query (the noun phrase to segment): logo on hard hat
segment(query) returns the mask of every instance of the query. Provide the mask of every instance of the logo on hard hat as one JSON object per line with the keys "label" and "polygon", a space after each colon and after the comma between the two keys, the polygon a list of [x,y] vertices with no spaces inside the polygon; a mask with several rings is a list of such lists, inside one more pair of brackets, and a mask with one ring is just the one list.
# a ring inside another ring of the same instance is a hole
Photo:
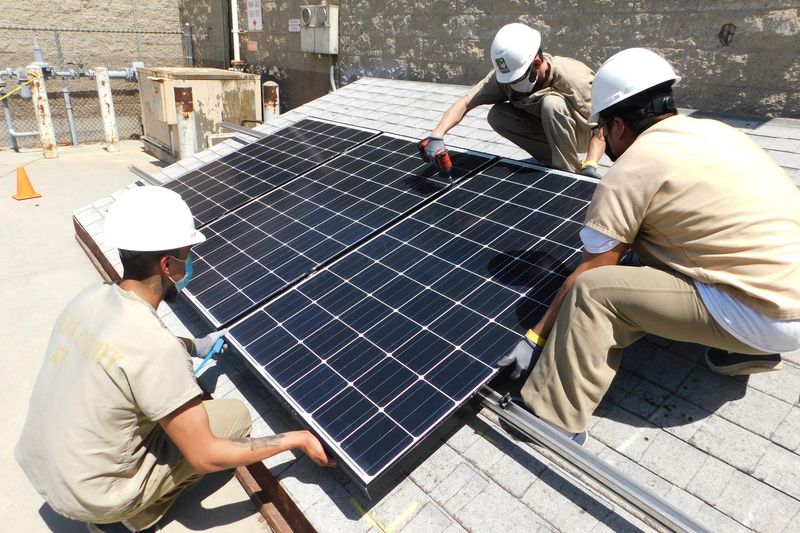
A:
{"label": "logo on hard hat", "polygon": [[507,65],[503,57],[499,57],[495,59],[495,62],[499,71],[506,74],[510,72],[510,70]]}

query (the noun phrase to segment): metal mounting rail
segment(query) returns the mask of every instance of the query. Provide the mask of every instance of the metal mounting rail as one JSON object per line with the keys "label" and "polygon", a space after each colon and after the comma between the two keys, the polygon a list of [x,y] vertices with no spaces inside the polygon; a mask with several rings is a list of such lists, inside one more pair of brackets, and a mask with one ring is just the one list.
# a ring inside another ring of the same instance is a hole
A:
{"label": "metal mounting rail", "polygon": [[241,126],[226,121],[222,121],[218,124],[221,128],[230,130],[250,136],[256,138],[260,139],[268,136],[269,134],[249,128]]}
{"label": "metal mounting rail", "polygon": [[482,404],[518,430],[535,440],[573,465],[672,531],[687,532],[705,532],[712,533],[709,529],[653,493],[635,482],[574,442],[564,437],[561,433],[526,410],[512,402],[509,395],[503,396],[490,388],[486,387],[477,393]]}

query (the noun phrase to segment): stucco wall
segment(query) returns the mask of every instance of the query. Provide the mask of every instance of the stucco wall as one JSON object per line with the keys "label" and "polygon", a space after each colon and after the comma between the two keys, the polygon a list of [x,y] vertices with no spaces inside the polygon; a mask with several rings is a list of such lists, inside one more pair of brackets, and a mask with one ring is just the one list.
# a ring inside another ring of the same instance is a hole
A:
{"label": "stucco wall", "polygon": [[[177,0],[36,0],[32,1],[6,1],[0,14],[0,23],[68,28],[95,29],[133,29],[157,31],[181,31],[181,23]],[[72,32],[62,32],[58,35],[65,62],[82,63],[88,68],[96,66],[124,67],[140,59],[150,66],[183,66],[182,39],[180,35],[149,34],[140,35],[138,46],[135,34]],[[0,29],[0,68],[24,66],[32,62],[32,49],[34,38],[38,39],[47,61],[59,67],[58,47],[53,32],[44,30],[20,30]]]}
{"label": "stucco wall", "polygon": [[[800,117],[800,3],[796,1],[756,0],[532,0],[396,0],[388,2],[361,0],[340,1],[340,51],[336,78],[342,83],[369,76],[466,84],[474,83],[492,67],[485,57],[495,31],[506,22],[521,21],[542,31],[546,52],[579,58],[595,69],[610,55],[623,48],[639,45],[655,49],[669,59],[684,78],[677,89],[679,105],[712,111]],[[270,75],[281,83],[285,106],[293,107],[327,92],[328,57],[300,53],[300,34],[288,32],[288,19],[299,17],[301,1],[262,1],[264,32],[242,34],[242,58],[250,64],[249,69]],[[241,27],[246,27],[246,1],[240,0]],[[245,40],[257,41],[257,52],[246,51]],[[183,0],[186,4],[210,0]],[[727,23],[728,31],[719,36]]]}

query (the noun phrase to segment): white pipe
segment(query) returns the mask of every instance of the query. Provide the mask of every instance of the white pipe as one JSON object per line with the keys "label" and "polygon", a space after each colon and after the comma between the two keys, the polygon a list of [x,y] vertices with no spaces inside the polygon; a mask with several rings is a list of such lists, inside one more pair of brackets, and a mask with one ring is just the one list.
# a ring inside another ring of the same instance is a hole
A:
{"label": "white pipe", "polygon": [[230,0],[231,10],[231,20],[233,39],[233,62],[238,65],[241,62],[240,53],[240,36],[239,23],[238,0]]}
{"label": "white pipe", "polygon": [[109,77],[107,68],[103,67],[96,67],[94,70],[99,98],[107,151],[112,152],[119,151],[119,137]]}
{"label": "white pipe", "polygon": [[184,159],[194,155],[197,151],[197,143],[198,139],[193,108],[193,101],[192,88],[189,86],[176,86],[174,89],[174,98],[176,106],[176,121],[179,144],[179,159]]}
{"label": "white pipe", "polygon": [[44,156],[46,158],[54,158],[58,157],[57,147],[49,103],[41,67],[38,64],[34,63],[27,66],[27,74],[29,79],[34,78],[29,85],[32,91],[32,95]]}

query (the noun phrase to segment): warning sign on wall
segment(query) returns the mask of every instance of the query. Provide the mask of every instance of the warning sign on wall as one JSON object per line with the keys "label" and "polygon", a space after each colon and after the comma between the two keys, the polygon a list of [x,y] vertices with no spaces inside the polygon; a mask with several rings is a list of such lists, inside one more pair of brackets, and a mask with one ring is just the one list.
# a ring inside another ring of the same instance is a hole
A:
{"label": "warning sign on wall", "polygon": [[248,31],[251,32],[261,32],[263,29],[263,25],[261,4],[261,0],[247,0]]}

